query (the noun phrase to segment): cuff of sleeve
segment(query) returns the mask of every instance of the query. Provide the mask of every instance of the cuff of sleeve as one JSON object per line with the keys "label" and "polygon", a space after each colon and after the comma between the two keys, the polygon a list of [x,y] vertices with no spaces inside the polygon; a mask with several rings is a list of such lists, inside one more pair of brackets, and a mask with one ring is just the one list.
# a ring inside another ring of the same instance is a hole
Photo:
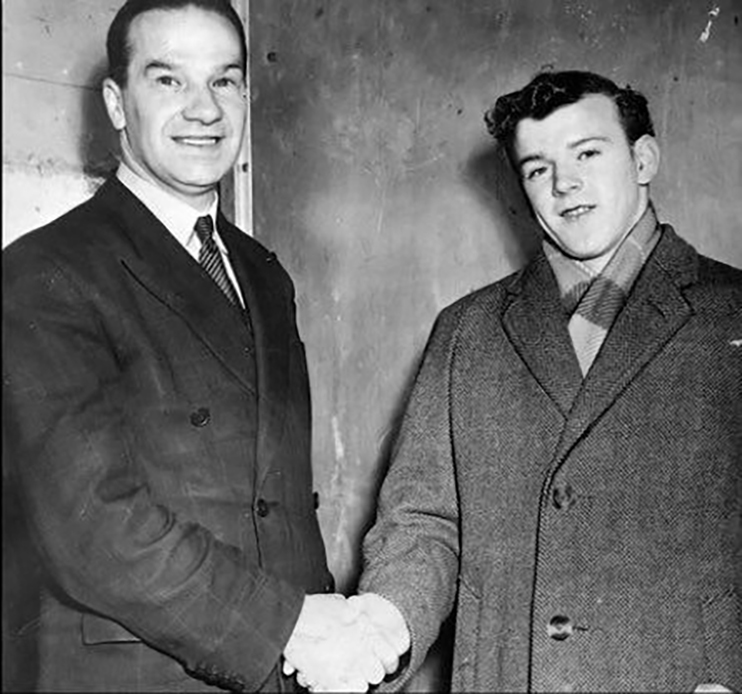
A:
{"label": "cuff of sleeve", "polygon": [[227,617],[231,623],[224,628],[223,636],[215,649],[195,662],[187,665],[186,670],[193,676],[207,683],[235,691],[258,691],[279,663],[281,655],[298,619],[304,598],[304,592],[285,582],[264,576],[244,602],[235,606]]}

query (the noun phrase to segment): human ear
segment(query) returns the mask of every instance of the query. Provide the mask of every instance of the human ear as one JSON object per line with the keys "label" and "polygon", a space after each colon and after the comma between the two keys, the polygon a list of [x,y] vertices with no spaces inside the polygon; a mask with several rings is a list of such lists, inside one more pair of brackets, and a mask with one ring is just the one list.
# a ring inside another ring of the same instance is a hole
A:
{"label": "human ear", "polygon": [[645,134],[634,142],[632,147],[637,173],[637,177],[639,185],[646,185],[650,183],[657,173],[660,161],[660,151],[659,146],[655,138],[649,134]]}
{"label": "human ear", "polygon": [[114,128],[118,131],[124,130],[126,124],[126,119],[123,101],[123,93],[121,87],[112,79],[108,77],[104,79],[102,87],[103,98],[109,118]]}

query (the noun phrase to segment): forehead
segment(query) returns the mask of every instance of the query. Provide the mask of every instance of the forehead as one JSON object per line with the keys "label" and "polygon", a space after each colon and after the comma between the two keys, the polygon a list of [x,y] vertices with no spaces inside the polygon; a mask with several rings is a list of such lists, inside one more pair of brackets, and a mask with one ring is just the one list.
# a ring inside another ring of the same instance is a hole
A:
{"label": "forehead", "polygon": [[574,103],[559,108],[541,120],[526,118],[520,121],[516,129],[514,145],[519,156],[523,156],[557,147],[563,147],[582,140],[595,137],[619,140],[625,138],[617,107],[611,98],[602,94],[591,94]]}
{"label": "forehead", "polygon": [[241,62],[242,50],[240,37],[228,19],[217,13],[194,6],[187,6],[182,8],[149,10],[134,18],[129,28],[128,39],[131,50],[131,63],[155,59],[177,61],[194,57],[228,63],[236,60]]}

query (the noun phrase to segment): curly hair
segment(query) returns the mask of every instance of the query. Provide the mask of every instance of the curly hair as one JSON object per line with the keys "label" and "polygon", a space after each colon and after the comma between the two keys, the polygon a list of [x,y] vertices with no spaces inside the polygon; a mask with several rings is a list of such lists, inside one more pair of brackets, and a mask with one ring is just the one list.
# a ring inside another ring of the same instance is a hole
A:
{"label": "curly hair", "polygon": [[522,89],[499,97],[492,108],[486,111],[484,118],[489,133],[505,146],[507,152],[511,155],[517,126],[520,121],[527,118],[542,120],[560,107],[575,103],[584,97],[593,94],[602,94],[612,99],[617,107],[621,123],[630,145],[646,134],[654,136],[654,130],[646,98],[628,85],[622,89],[609,79],[594,73],[583,71],[545,71],[539,73]]}

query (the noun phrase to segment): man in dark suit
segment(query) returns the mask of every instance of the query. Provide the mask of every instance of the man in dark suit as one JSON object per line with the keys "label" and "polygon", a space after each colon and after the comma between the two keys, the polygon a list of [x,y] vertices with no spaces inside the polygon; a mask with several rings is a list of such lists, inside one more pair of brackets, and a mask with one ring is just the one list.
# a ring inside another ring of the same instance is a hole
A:
{"label": "man in dark suit", "polygon": [[247,118],[245,29],[226,0],[129,0],[116,15],[108,33],[109,74],[102,91],[111,122],[120,134],[122,161],[119,169],[90,200],[45,227],[23,236],[3,253],[3,415],[7,454],[47,576],[38,628],[40,671],[38,687],[43,691],[206,691],[216,687],[240,691],[285,691],[295,684],[280,673],[284,649],[310,670],[329,650],[346,658],[364,677],[335,680],[334,686],[364,688],[395,664],[395,655],[384,657],[384,644],[360,636],[357,611],[334,591],[317,520],[310,462],[310,401],[304,349],[296,328],[293,284],[275,256],[229,223],[218,210],[217,184],[235,162]]}
{"label": "man in dark suit", "polygon": [[519,92],[500,97],[486,119],[490,130],[505,147],[544,235],[543,249],[526,268],[455,303],[440,314],[424,354],[380,500],[377,522],[365,539],[365,568],[359,588],[392,604],[412,635],[411,661],[398,686],[419,666],[446,616],[456,608],[453,691],[742,691],[742,271],[700,255],[655,216],[648,191],[660,161],[645,97],[590,72],[541,73]]}

